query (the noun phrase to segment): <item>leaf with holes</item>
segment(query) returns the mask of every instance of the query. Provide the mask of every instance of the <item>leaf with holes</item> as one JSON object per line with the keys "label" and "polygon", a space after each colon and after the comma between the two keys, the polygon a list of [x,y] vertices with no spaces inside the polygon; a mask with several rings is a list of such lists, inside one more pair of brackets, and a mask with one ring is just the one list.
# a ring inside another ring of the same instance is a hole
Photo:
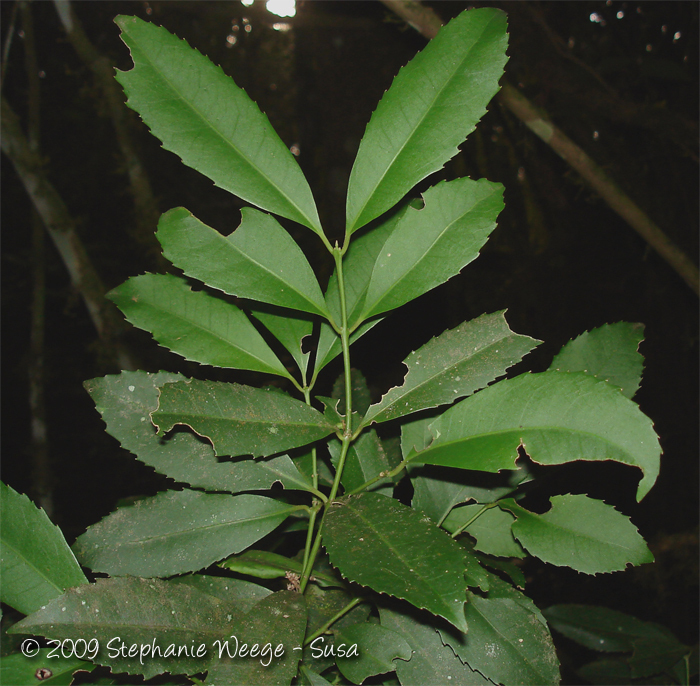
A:
{"label": "leaf with holes", "polygon": [[429,426],[435,439],[429,447],[413,457],[418,462],[485,471],[513,469],[518,447],[521,443],[534,462],[548,465],[560,464],[577,460],[613,460],[641,468],[643,476],[638,488],[637,497],[640,501],[650,490],[658,475],[661,449],[650,419],[641,412],[636,404],[625,397],[614,387],[587,374],[550,371],[538,374],[526,374],[499,382],[460,402],[445,412]]}
{"label": "leaf with holes", "polygon": [[194,380],[164,384],[160,391],[158,409],[151,415],[162,436],[176,425],[188,425],[198,434],[211,440],[217,455],[237,455],[267,456],[314,442],[333,432],[334,428],[318,411],[278,390],[261,389],[230,383]]}
{"label": "leaf with holes", "polygon": [[86,381],[85,386],[107,426],[107,432],[118,440],[123,447],[133,453],[141,461],[175,480],[208,490],[235,492],[250,490],[267,490],[276,482],[286,488],[304,490],[312,488],[311,480],[301,473],[287,455],[261,460],[218,461],[211,445],[187,432],[179,432],[165,440],[159,439],[149,417],[158,408],[159,388],[167,383],[187,380],[182,375],[165,372],[152,373],[124,371],[120,374]]}
{"label": "leaf with holes", "polygon": [[228,294],[266,303],[326,316],[327,310],[320,288],[312,269],[302,251],[286,230],[271,216],[251,208],[243,208],[240,226],[227,237],[203,223],[183,207],[170,210],[161,216],[156,235],[162,246],[165,257],[186,274]]}
{"label": "leaf with holes", "polygon": [[161,140],[164,148],[180,156],[184,163],[212,179],[216,185],[257,206],[301,223],[321,235],[322,231],[312,193],[294,157],[252,100],[218,66],[163,28],[134,17],[119,16],[114,20],[121,30],[121,37],[130,50],[135,67],[129,72],[117,71],[116,77],[128,96],[127,105],[138,112],[153,134]]}
{"label": "leaf with holes", "polygon": [[551,564],[570,567],[580,572],[592,574],[624,570],[627,564],[637,565],[653,562],[654,558],[636,528],[629,519],[607,504],[583,495],[564,495],[551,497],[551,509],[543,514],[537,514],[526,510],[510,499],[499,502],[499,506],[515,515],[516,521],[511,525],[513,535],[528,552]]}

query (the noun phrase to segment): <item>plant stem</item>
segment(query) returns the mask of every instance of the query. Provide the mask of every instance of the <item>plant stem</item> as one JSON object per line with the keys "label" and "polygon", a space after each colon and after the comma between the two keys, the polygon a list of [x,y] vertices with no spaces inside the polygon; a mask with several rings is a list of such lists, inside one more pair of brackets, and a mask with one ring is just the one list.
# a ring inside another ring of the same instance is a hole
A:
{"label": "plant stem", "polygon": [[[342,440],[342,447],[333,484],[325,506],[333,502],[337,495],[340,486],[343,469],[350,445],[354,438],[352,432],[352,393],[348,327],[345,289],[342,260],[344,253],[347,249],[347,238],[342,250],[337,243],[332,251],[336,266],[338,281],[341,311],[341,320],[340,333],[344,367],[345,391],[345,425]],[[318,529],[310,554],[305,556],[305,563],[300,584],[300,591],[304,592],[313,568],[322,540],[323,523],[325,519],[326,509]]]}
{"label": "plant stem", "polygon": [[309,645],[314,640],[323,634],[337,621],[355,607],[363,602],[365,598],[357,597],[351,601],[316,631],[307,638],[304,642],[304,646]]}

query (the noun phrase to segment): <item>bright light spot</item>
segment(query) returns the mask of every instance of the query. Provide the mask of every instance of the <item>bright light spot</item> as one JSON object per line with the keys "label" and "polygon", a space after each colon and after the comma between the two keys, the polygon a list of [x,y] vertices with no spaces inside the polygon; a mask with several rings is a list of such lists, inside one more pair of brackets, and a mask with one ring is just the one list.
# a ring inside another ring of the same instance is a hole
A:
{"label": "bright light spot", "polygon": [[150,16],[151,15],[153,11],[148,2],[145,5],[145,10],[146,14]]}
{"label": "bright light spot", "polygon": [[297,157],[300,155],[300,148],[298,144],[293,144],[290,148],[290,150],[293,155]]}
{"label": "bright light spot", "polygon": [[241,0],[241,2],[244,6],[248,7],[253,5],[254,4],[254,0]]}
{"label": "bright light spot", "polygon": [[589,18],[591,22],[598,23],[602,26],[606,26],[606,22],[604,18],[599,14],[595,12],[594,12],[590,14]]}
{"label": "bright light spot", "polygon": [[266,5],[267,10],[271,13],[281,17],[292,17],[296,15],[296,4],[295,0],[267,0]]}
{"label": "bright light spot", "polygon": [[616,16],[618,19],[622,19],[624,16],[624,11],[618,11],[616,15]]}
{"label": "bright light spot", "polygon": [[277,22],[272,25],[272,29],[283,32],[289,31],[292,27],[291,23],[285,22]]}
{"label": "bright light spot", "polygon": [[651,44],[647,44],[645,50],[646,48],[646,52],[651,52],[652,50],[653,49]]}
{"label": "bright light spot", "polygon": [[244,29],[246,33],[250,33],[252,30],[252,25],[248,23],[246,25],[245,23]]}
{"label": "bright light spot", "polygon": [[598,131],[594,131],[593,134],[593,138],[594,140],[598,140],[600,136],[599,132]]}
{"label": "bright light spot", "polygon": [[226,37],[226,41],[228,46],[231,47],[236,44],[237,40],[236,36],[232,34],[231,34]]}
{"label": "bright light spot", "polygon": [[681,36],[681,32],[676,32],[673,37],[674,42],[680,40]]}

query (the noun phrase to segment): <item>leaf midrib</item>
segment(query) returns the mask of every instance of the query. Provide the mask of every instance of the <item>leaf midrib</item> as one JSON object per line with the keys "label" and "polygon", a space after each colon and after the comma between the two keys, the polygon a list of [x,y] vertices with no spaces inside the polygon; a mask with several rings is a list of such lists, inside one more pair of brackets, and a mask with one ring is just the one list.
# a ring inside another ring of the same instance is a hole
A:
{"label": "leaf midrib", "polygon": [[[174,86],[172,82],[141,46],[137,46],[145,60],[162,78],[172,93],[191,111],[200,119],[204,121],[207,126],[218,138],[222,140],[252,169],[254,173],[263,178],[300,216],[304,218],[315,231],[321,230],[288,195],[250,160],[227,138],[215,127],[209,121],[194,104],[187,100]],[[198,55],[209,62],[216,70],[215,66],[201,53],[195,49]],[[217,79],[222,75],[227,78],[221,69],[220,75],[217,71]],[[132,34],[128,34],[135,43],[137,39]],[[234,84],[235,87],[247,97],[244,91]],[[251,100],[252,105],[257,108],[257,113],[262,114]],[[176,39],[180,42],[185,43],[180,39]],[[239,128],[236,122],[235,129]],[[126,29],[122,29],[126,34]]]}
{"label": "leaf midrib", "polygon": [[448,79],[432,100],[429,107],[426,108],[413,130],[403,143],[398,149],[396,153],[386,166],[385,170],[376,183],[373,191],[368,197],[364,204],[356,214],[352,224],[353,231],[361,227],[355,226],[371,201],[376,195],[382,184],[398,158],[411,141],[413,140],[422,126],[425,120],[433,110],[436,102],[442,95],[448,86],[451,84],[469,56],[472,50],[485,31],[485,26],[479,35],[474,40],[468,51],[459,62]]}

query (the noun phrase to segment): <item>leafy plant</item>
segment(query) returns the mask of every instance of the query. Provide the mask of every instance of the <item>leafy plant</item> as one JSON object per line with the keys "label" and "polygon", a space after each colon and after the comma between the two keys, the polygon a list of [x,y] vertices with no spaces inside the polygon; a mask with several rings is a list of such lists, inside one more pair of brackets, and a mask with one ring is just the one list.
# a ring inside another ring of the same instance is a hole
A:
{"label": "leafy plant", "polygon": [[[25,498],[4,487],[2,511],[16,513],[3,530],[3,600],[28,616],[10,630],[100,649],[69,654],[133,675],[184,674],[197,683],[360,683],[373,676],[381,683],[557,684],[559,667],[546,619],[524,592],[524,577],[516,561],[530,555],[589,574],[612,572],[653,558],[630,520],[608,504],[580,495],[558,495],[545,512],[528,509],[526,496],[538,487],[546,467],[579,460],[613,460],[641,469],[637,498],[646,496],[659,472],[660,445],[650,422],[631,399],[641,378],[640,325],[616,324],[588,332],[566,345],[547,371],[498,380],[540,342],[511,331],[502,311],[483,315],[435,337],[406,358],[406,379],[373,403],[365,380],[352,366],[351,345],[396,309],[448,280],[479,255],[504,204],[501,184],[466,178],[438,182],[416,199],[407,198],[414,187],[453,157],[496,93],[506,60],[506,17],[496,9],[476,9],[459,14],[396,78],[371,118],[349,178],[344,241],[333,244],[323,231],[310,188],[292,155],[251,100],[216,66],[166,30],[132,17],[116,18],[135,68],[117,75],[133,107],[169,151],[248,204],[237,230],[225,237],[180,206],[162,215],[156,232],[166,258],[185,276],[146,274],[132,278],[109,294],[130,322],[182,357],[206,366],[275,374],[290,391],[180,376],[175,373],[124,372],[85,383],[110,433],[140,460],[173,480],[173,488],[114,512],[79,537],[72,549],[81,564],[106,577],[88,584],[57,529]],[[335,263],[324,293],[303,252],[273,214],[314,231]],[[314,395],[321,371],[340,354],[344,367],[331,398]]]}

